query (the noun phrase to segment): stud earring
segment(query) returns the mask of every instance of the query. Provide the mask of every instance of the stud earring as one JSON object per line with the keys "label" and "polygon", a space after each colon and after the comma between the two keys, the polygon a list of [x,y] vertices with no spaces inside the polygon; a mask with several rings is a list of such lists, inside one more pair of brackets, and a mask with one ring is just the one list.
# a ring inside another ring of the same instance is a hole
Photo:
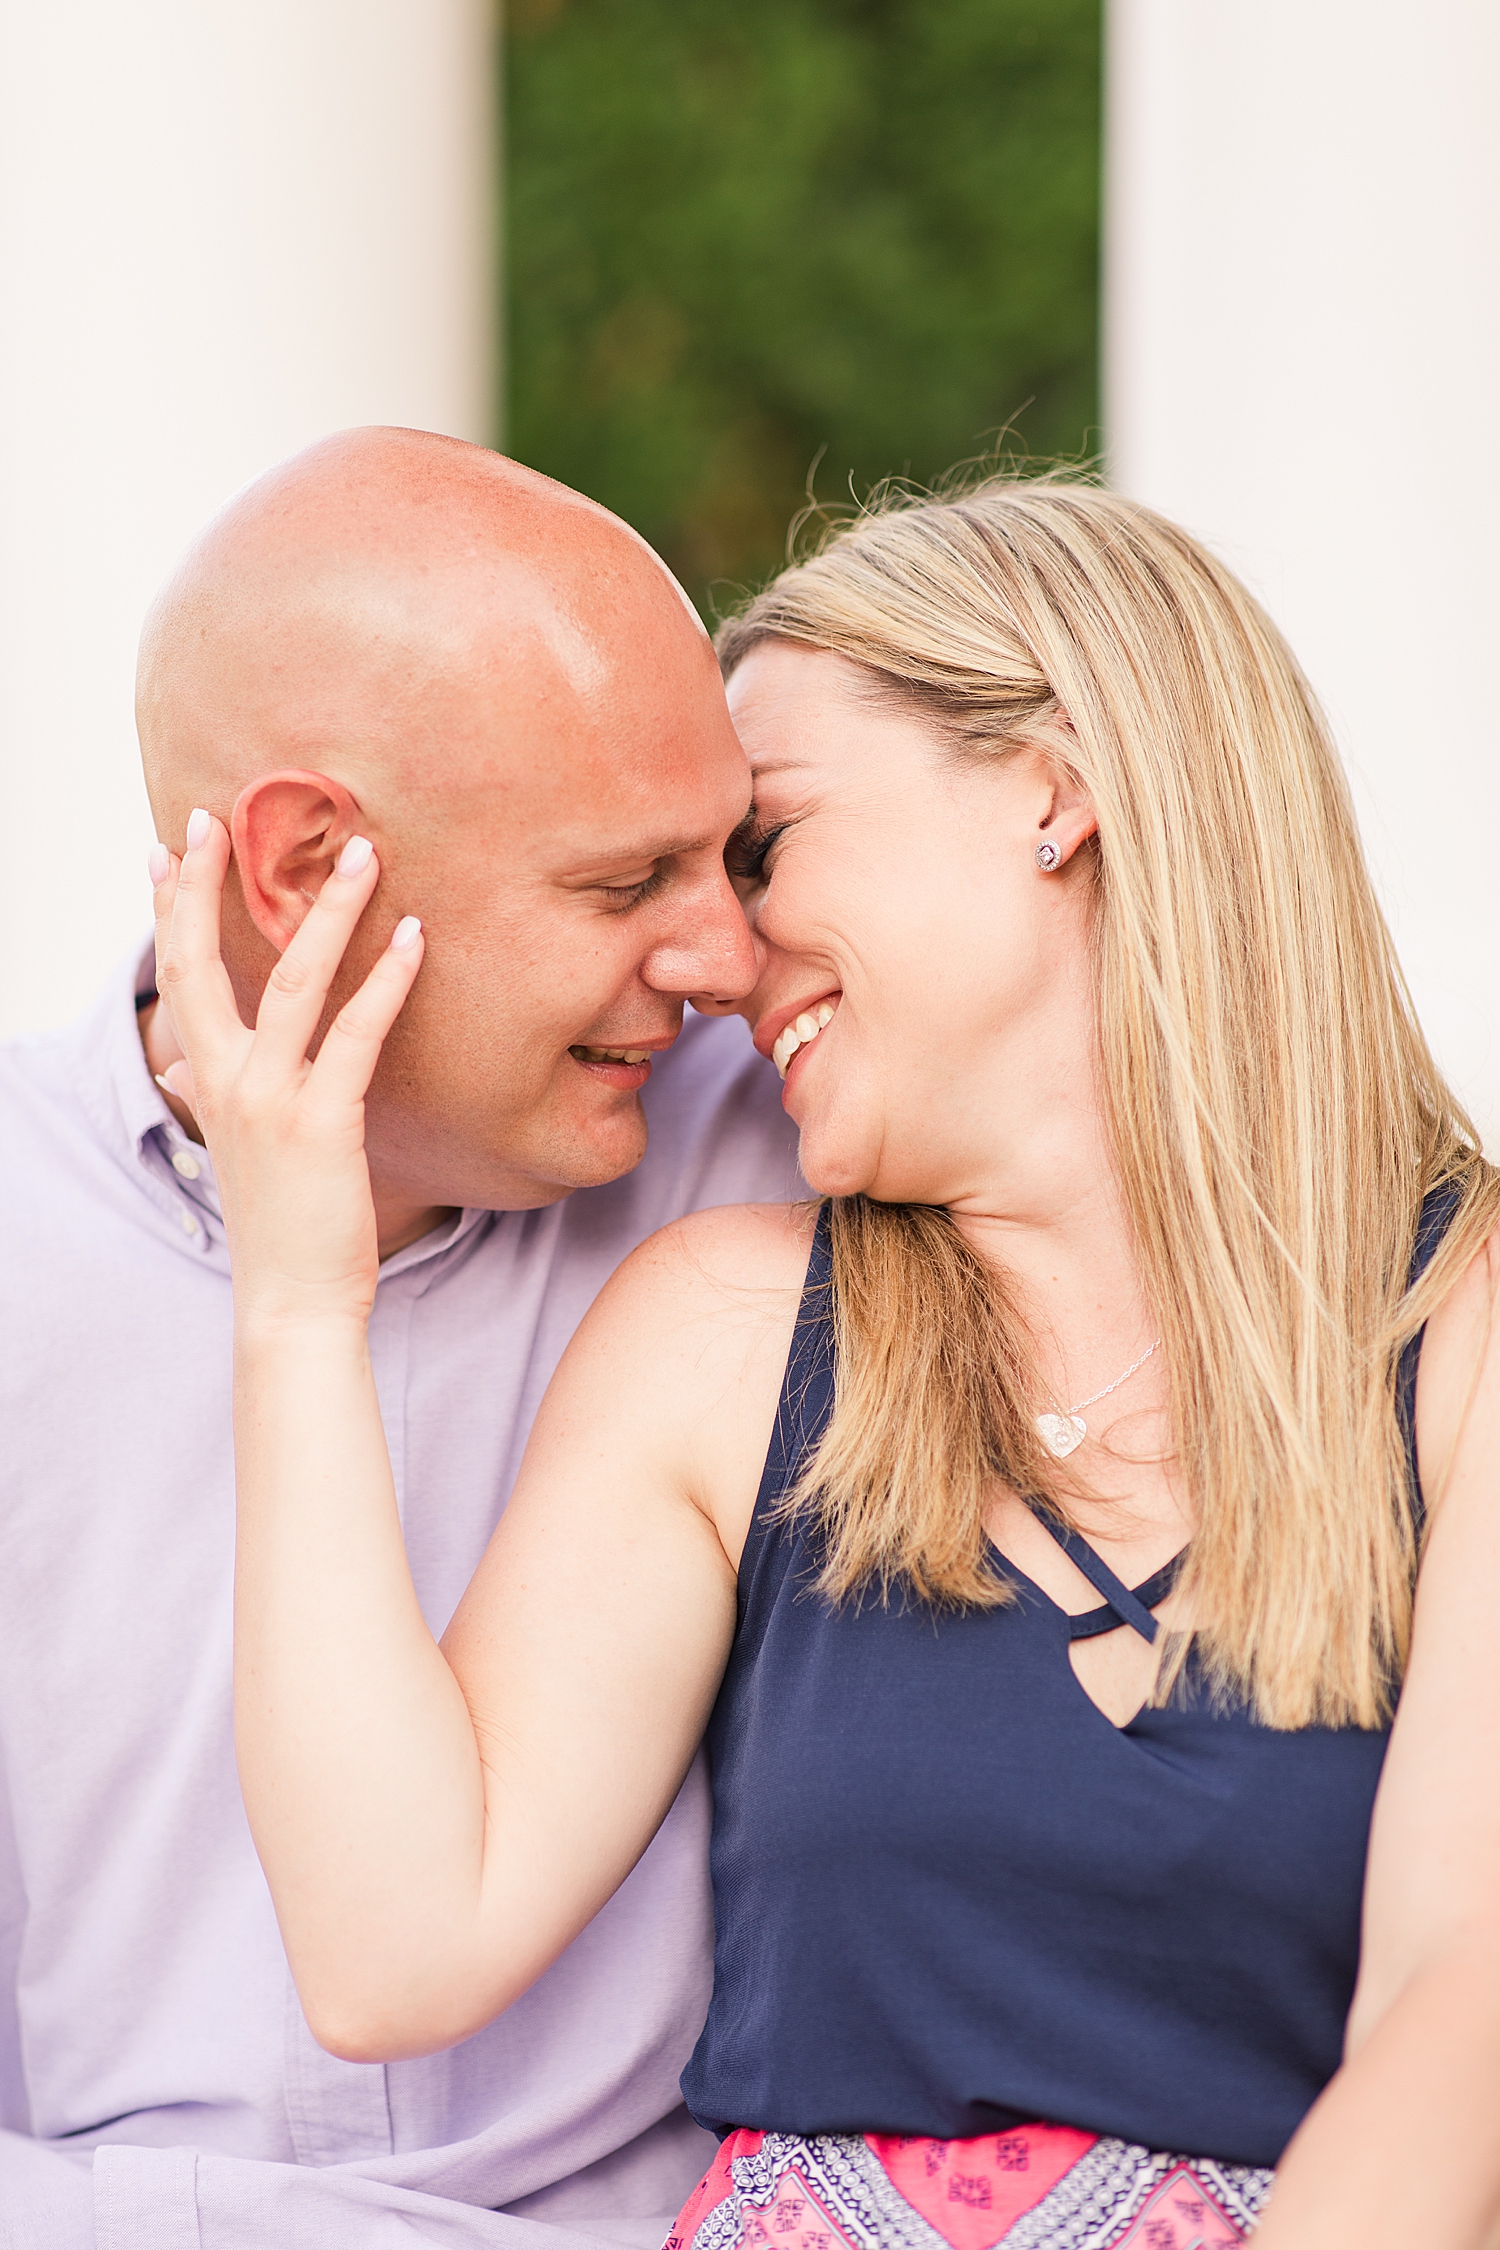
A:
{"label": "stud earring", "polygon": [[1037,866],[1044,872],[1051,872],[1056,870],[1060,864],[1062,856],[1058,846],[1050,840],[1045,840],[1037,845],[1034,855]]}

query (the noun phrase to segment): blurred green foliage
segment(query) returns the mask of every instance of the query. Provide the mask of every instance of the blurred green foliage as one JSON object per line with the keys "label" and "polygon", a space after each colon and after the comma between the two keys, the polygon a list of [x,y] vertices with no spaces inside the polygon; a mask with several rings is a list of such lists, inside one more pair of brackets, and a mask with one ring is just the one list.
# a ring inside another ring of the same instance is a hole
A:
{"label": "blurred green foliage", "polygon": [[1034,457],[1077,456],[1095,444],[1100,0],[742,0],[509,0],[507,12],[508,451],[618,510],[660,549],[707,612],[779,566],[815,460],[818,498],[839,503],[890,473],[927,480],[1000,439]]}

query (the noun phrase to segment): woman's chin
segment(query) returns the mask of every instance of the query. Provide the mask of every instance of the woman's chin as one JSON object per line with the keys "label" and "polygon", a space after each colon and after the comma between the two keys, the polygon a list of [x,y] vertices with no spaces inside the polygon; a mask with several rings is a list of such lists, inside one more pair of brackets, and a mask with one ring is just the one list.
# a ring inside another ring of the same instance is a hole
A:
{"label": "woman's chin", "polygon": [[915,1200],[893,1192],[890,1182],[897,1172],[903,1180],[931,1170],[915,1150],[893,1167],[887,1125],[888,1107],[878,1099],[868,1104],[850,1098],[848,1087],[838,1089],[844,1098],[828,1099],[828,1086],[817,1087],[806,1078],[790,1088],[792,1099],[784,1104],[799,1129],[799,1166],[808,1185],[818,1196],[849,1197],[862,1194],[879,1201]]}
{"label": "woman's chin", "polygon": [[858,1192],[858,1186],[846,1184],[852,1176],[846,1154],[837,1147],[837,1138],[820,1129],[817,1119],[796,1118],[799,1132],[798,1165],[803,1177],[814,1193],[820,1196],[840,1196]]}
{"label": "woman's chin", "polygon": [[813,1125],[803,1125],[799,1147],[799,1167],[810,1188],[818,1196],[845,1198],[861,1194],[873,1202],[939,1204],[948,1200],[944,1182],[931,1165],[912,1157],[911,1162],[892,1161],[898,1154],[876,1141],[862,1149],[839,1136],[819,1133]]}
{"label": "woman's chin", "polygon": [[845,1197],[871,1192],[877,1166],[875,1151],[865,1152],[850,1144],[841,1133],[820,1128],[815,1120],[800,1121],[799,1166],[809,1186],[818,1196]]}

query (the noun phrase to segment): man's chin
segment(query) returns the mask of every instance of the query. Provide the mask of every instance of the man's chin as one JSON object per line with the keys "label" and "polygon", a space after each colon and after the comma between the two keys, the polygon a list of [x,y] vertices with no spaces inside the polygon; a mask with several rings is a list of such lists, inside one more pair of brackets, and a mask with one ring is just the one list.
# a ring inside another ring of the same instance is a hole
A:
{"label": "man's chin", "polygon": [[632,1171],[645,1155],[648,1137],[646,1119],[639,1099],[633,1097],[609,1114],[559,1120],[551,1133],[538,1137],[534,1155],[538,1184],[554,1183],[554,1193],[546,1198],[549,1202],[582,1188],[606,1185]]}
{"label": "man's chin", "polygon": [[389,1195],[440,1206],[520,1211],[548,1206],[583,1188],[606,1185],[633,1170],[647,1151],[646,1117],[638,1096],[617,1094],[605,1102],[540,1104],[527,1115],[496,1119],[490,1131],[466,1147],[454,1137],[438,1151],[431,1142],[370,1149],[372,1179]]}

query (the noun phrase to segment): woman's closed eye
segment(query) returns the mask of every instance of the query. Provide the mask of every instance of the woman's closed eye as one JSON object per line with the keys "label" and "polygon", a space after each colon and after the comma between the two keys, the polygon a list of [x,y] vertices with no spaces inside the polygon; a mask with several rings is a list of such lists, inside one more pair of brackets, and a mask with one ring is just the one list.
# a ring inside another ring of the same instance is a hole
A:
{"label": "woman's closed eye", "polygon": [[725,852],[725,865],[732,881],[754,887],[764,884],[769,878],[768,862],[775,846],[785,832],[786,824],[764,825],[753,814],[731,837]]}

